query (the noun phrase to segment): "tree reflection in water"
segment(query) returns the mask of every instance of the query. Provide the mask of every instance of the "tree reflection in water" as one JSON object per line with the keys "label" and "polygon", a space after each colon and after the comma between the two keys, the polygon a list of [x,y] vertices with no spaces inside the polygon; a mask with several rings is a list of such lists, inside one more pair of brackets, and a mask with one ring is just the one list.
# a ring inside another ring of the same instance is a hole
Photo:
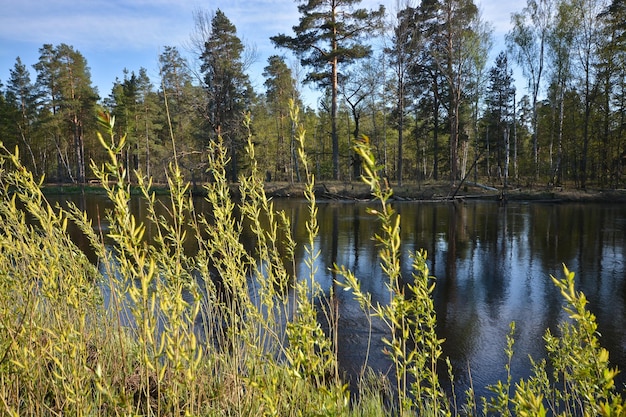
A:
{"label": "tree reflection in water", "polygon": [[[410,279],[411,253],[423,247],[428,252],[428,264],[437,284],[434,296],[438,317],[438,334],[445,339],[444,350],[455,368],[457,389],[461,395],[468,386],[469,369],[478,395],[488,395],[484,387],[506,377],[504,349],[510,321],[516,321],[516,339],[512,370],[514,381],[529,374],[529,353],[535,360],[544,356],[542,336],[547,328],[555,330],[558,322],[564,318],[561,296],[549,278],[550,274],[561,277],[563,263],[576,273],[578,289],[585,293],[589,301],[589,309],[597,316],[602,345],[609,350],[613,364],[626,371],[626,204],[550,204],[511,202],[503,206],[490,202],[440,203],[398,202],[393,206],[401,215],[402,263],[404,279]],[[362,289],[370,292],[375,302],[385,303],[389,300],[372,236],[378,231],[376,218],[366,212],[367,207],[376,207],[376,203],[320,202],[319,219],[320,233],[316,243],[321,255],[318,260],[318,280],[327,294],[331,293],[335,277],[330,270],[334,263],[350,268],[362,282]],[[348,375],[357,375],[362,367],[370,334],[369,321],[348,292],[338,291],[332,301],[340,320],[337,345],[340,364]],[[276,208],[287,212],[297,244],[296,257],[302,259],[308,211],[304,201],[275,199]],[[371,342],[368,365],[381,372],[389,372],[390,365],[382,352],[384,327],[374,322],[371,331]],[[98,218],[103,219],[106,205],[99,196],[72,196],[96,223]],[[306,265],[298,260],[294,268],[299,276],[306,276]],[[76,241],[89,254],[86,244],[77,232],[72,231]],[[621,387],[626,380],[626,374],[620,373],[616,382]],[[140,217],[143,205],[138,201],[133,208]],[[202,200],[198,200],[198,211],[208,210]]]}

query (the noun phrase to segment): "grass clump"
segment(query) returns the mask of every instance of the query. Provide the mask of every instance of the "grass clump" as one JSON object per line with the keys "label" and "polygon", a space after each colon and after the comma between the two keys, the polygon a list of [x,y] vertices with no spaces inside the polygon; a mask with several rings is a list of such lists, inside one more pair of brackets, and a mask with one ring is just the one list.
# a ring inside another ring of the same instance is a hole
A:
{"label": "grass clump", "polygon": [[345,278],[344,288],[353,292],[355,298],[366,312],[381,320],[388,328],[390,337],[383,340],[386,346],[385,352],[394,364],[394,389],[397,395],[398,415],[405,415],[416,413],[420,415],[450,415],[449,404],[439,381],[437,369],[439,360],[442,354],[442,340],[438,338],[435,331],[436,317],[432,295],[434,284],[426,263],[426,254],[423,250],[412,254],[413,280],[406,285],[401,275],[400,262],[400,217],[392,208],[389,200],[393,193],[381,179],[378,173],[380,167],[376,166],[375,159],[369,147],[367,137],[363,137],[360,141],[356,142],[355,149],[363,161],[364,170],[363,181],[370,186],[372,194],[380,203],[380,209],[370,209],[371,213],[377,216],[381,224],[382,233],[374,236],[380,247],[379,254],[383,271],[387,278],[386,284],[390,298],[388,303],[384,305],[373,303],[369,294],[362,291],[359,282],[352,272],[343,267],[337,267],[337,272]]}
{"label": "grass clump", "polygon": [[[357,395],[350,396],[337,361],[337,307],[333,293],[324,294],[317,280],[317,210],[314,179],[304,149],[305,131],[293,129],[306,181],[304,192],[309,208],[304,277],[296,274],[296,246],[288,216],[276,210],[264,192],[251,134],[247,143],[250,171],[240,178],[239,201],[234,201],[226,176],[227,152],[219,138],[209,145],[208,160],[213,180],[204,187],[210,213],[197,213],[188,187],[175,160],[168,169],[169,202],[160,207],[150,180],[135,172],[138,183],[131,188],[128,173],[118,159],[126,140],[113,138],[114,118],[103,112],[99,116],[105,135],[99,137],[110,158],[105,165],[91,167],[112,205],[105,219],[110,226],[104,237],[79,208],[50,207],[42,193],[42,187],[20,163],[19,155],[2,147],[0,170],[0,414],[10,416],[33,415],[259,416],[500,415],[624,415],[623,399],[612,383],[617,372],[609,367],[608,354],[599,344],[594,316],[586,310],[584,295],[574,291],[574,275],[565,268],[565,278],[553,280],[565,299],[570,319],[560,327],[558,337],[547,331],[545,338],[549,361],[534,362],[533,377],[514,383],[507,366],[508,379],[491,387],[494,397],[482,400],[481,411],[471,391],[462,407],[443,390],[438,367],[447,366],[451,381],[453,373],[436,332],[436,316],[432,296],[434,285],[423,250],[412,254],[413,272],[410,281],[400,275],[400,218],[391,205],[392,190],[382,180],[366,137],[354,145],[364,164],[363,179],[380,205],[370,211],[382,225],[377,239],[390,300],[374,304],[350,270],[336,264],[337,285],[352,292],[370,320],[380,320],[388,329],[384,344],[394,371],[384,378],[373,373],[364,362]],[[69,221],[76,223],[88,238],[100,261],[93,266],[66,234]],[[130,208],[131,192],[143,195],[147,213],[143,222],[136,218]],[[256,238],[251,247],[242,243],[243,228],[249,228]],[[514,352],[514,325],[505,350],[510,360]],[[298,126],[298,110],[292,103],[291,114],[294,126]]]}

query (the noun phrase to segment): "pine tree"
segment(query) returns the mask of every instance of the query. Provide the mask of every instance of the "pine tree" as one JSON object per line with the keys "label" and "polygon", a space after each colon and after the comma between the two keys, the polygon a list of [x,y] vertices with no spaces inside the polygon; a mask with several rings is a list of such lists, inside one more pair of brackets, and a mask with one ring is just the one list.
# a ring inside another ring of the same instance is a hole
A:
{"label": "pine tree", "polygon": [[300,59],[303,66],[312,68],[305,81],[314,82],[323,88],[329,87],[331,91],[331,106],[330,110],[333,168],[333,178],[339,180],[339,144],[337,128],[337,119],[339,83],[339,66],[348,64],[371,54],[371,47],[365,43],[364,37],[371,36],[381,25],[381,20],[384,15],[383,5],[376,11],[355,8],[361,0],[309,0],[299,5],[298,10],[302,14],[299,24],[293,28],[295,37],[280,34],[271,38],[277,46],[287,48],[295,52]]}
{"label": "pine tree", "polygon": [[35,88],[31,81],[29,72],[18,56],[13,69],[10,72],[10,77],[7,87],[7,103],[12,109],[13,117],[6,120],[11,120],[12,130],[16,137],[15,142],[20,144],[23,149],[22,155],[27,155],[30,160],[26,164],[37,177],[40,174],[34,148],[35,135],[34,126],[36,122],[37,113],[36,108],[36,97]]}
{"label": "pine tree", "polygon": [[244,47],[241,41],[237,36],[235,27],[222,11],[218,9],[211,20],[211,30],[209,36],[205,41],[203,54],[200,58],[202,63],[201,68],[207,100],[204,116],[215,134],[222,137],[230,153],[230,179],[236,182],[238,173],[238,153],[242,152],[245,136],[242,124],[244,112],[250,108],[254,95],[248,76],[245,72],[245,66],[242,57]]}
{"label": "pine tree", "polygon": [[63,169],[73,182],[85,183],[86,175],[85,138],[87,124],[93,123],[93,117],[98,96],[96,91],[91,84],[90,70],[84,57],[71,46],[62,43],[56,47],[50,44],[45,44],[40,50],[40,59],[34,66],[37,72],[37,85],[41,109],[45,114],[44,124],[45,130],[51,132],[58,158],[57,169],[57,176],[59,180],[64,179]]}
{"label": "pine tree", "polygon": [[[151,177],[151,149],[154,148],[158,132],[161,128],[158,96],[147,74],[147,70],[141,67],[138,74],[124,70],[124,78],[121,82],[118,78],[113,86],[109,102],[112,113],[116,118],[116,137],[126,136],[127,145],[124,150],[123,160],[129,173],[129,179],[134,171],[141,169],[141,173]],[[160,176],[157,180],[164,180]]]}
{"label": "pine tree", "polygon": [[[9,138],[11,135],[11,125],[9,121],[11,117],[14,112],[14,107],[10,105],[7,100],[2,81],[0,79],[0,138]],[[6,140],[5,145],[10,149],[12,144],[7,142]]]}
{"label": "pine tree", "polygon": [[403,174],[404,144],[404,136],[407,102],[410,85],[409,75],[416,72],[419,62],[420,54],[423,49],[423,41],[416,17],[417,9],[413,7],[408,6],[398,11],[390,46],[384,50],[390,57],[390,61],[395,77],[396,89],[395,87],[396,103],[394,113],[398,134],[398,151],[397,174],[398,186],[402,185]]}
{"label": "pine tree", "polygon": [[137,156],[139,160],[138,165],[139,169],[149,178],[153,175],[152,165],[153,163],[152,158],[158,139],[158,133],[162,128],[161,120],[162,116],[159,103],[159,98],[150,79],[147,74],[147,70],[142,67],[139,71],[137,83],[138,105],[138,113],[136,130],[137,134]]}
{"label": "pine tree", "polygon": [[510,153],[510,137],[513,113],[513,104],[515,91],[513,85],[513,76],[512,70],[509,65],[507,56],[505,52],[501,52],[496,58],[495,64],[489,71],[489,81],[487,89],[486,102],[487,106],[486,115],[489,132],[488,139],[494,139],[494,146],[489,145],[488,149],[496,151],[496,158],[499,174],[503,181],[505,188],[508,184]]}
{"label": "pine tree", "polygon": [[468,106],[465,101],[478,58],[486,55],[486,42],[489,36],[480,25],[480,16],[478,8],[472,0],[436,0],[422,3],[425,16],[429,16],[425,29],[428,35],[428,52],[436,66],[438,72],[445,81],[448,92],[447,99],[447,108],[449,123],[449,148],[450,178],[452,182],[459,180],[464,173],[460,166],[459,149],[462,138],[462,128],[464,120],[464,107]]}
{"label": "pine tree", "polygon": [[295,129],[291,124],[289,116],[289,101],[293,100],[296,105],[302,106],[292,73],[282,57],[275,55],[268,57],[268,64],[264,69],[263,75],[266,79],[264,84],[266,88],[266,101],[269,111],[275,122],[276,137],[274,175],[274,179],[286,179],[280,177],[286,175],[290,181],[294,181],[294,175],[296,180],[300,181],[296,151],[295,136]]}
{"label": "pine tree", "polygon": [[[409,21],[411,26],[405,22],[401,23],[403,27],[409,28],[413,27],[409,33],[412,37],[406,38],[410,45],[400,50],[406,53],[417,53],[416,62],[410,66],[409,77],[411,89],[414,95],[413,99],[417,102],[416,114],[418,118],[424,121],[424,125],[419,129],[432,134],[432,171],[433,179],[438,180],[440,168],[440,136],[445,105],[448,100],[450,90],[440,69],[435,54],[430,53],[433,47],[436,12],[439,6],[436,1],[424,1],[415,9],[408,8],[403,11],[400,19]],[[425,176],[426,167],[424,166],[423,171]]]}
{"label": "pine tree", "polygon": [[[179,51],[176,47],[166,46],[164,51],[159,57],[161,88],[159,94],[162,108],[167,108],[168,113],[162,122],[163,126],[161,142],[155,149],[161,155],[161,159],[171,159],[175,150],[180,167],[189,172],[191,181],[195,184],[206,169],[206,160],[202,153],[202,141],[207,139],[202,137],[203,124],[198,109],[204,109],[206,95],[201,86],[193,85],[193,78],[188,61],[181,56]],[[173,132],[175,143],[169,137]],[[168,129],[171,122],[172,132]]]}
{"label": "pine tree", "polygon": [[626,171],[626,121],[626,2],[622,0],[613,0],[600,16],[604,23],[604,36],[601,47],[600,76],[603,80],[603,94],[604,119],[603,134],[604,148],[612,150],[611,158],[603,158],[604,172],[608,171],[614,185],[617,186]]}

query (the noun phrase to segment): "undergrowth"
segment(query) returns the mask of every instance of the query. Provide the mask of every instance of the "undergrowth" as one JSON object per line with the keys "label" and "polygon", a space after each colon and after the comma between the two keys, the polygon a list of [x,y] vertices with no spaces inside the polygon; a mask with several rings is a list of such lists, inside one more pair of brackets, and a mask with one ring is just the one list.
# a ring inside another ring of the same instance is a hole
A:
{"label": "undergrowth", "polygon": [[[226,175],[227,151],[220,139],[211,142],[208,153],[211,181],[205,187],[209,213],[196,212],[189,188],[175,160],[168,169],[169,202],[160,208],[149,180],[137,172],[137,189],[145,201],[148,216],[142,222],[132,214],[130,176],[119,159],[126,138],[113,138],[114,118],[104,111],[98,117],[105,134],[99,138],[109,157],[107,165],[91,167],[113,206],[103,219],[90,219],[76,207],[50,207],[42,193],[42,183],[22,166],[18,153],[2,148],[0,179],[0,414],[11,416],[105,415],[190,416],[244,416],[515,415],[612,416],[625,414],[623,398],[613,383],[617,370],[610,368],[608,352],[600,347],[595,318],[587,309],[584,294],[575,291],[574,274],[564,268],[565,278],[552,280],[563,295],[569,320],[561,324],[558,335],[546,331],[547,360],[533,362],[533,376],[513,383],[508,365],[508,379],[490,387],[493,397],[477,399],[470,389],[463,405],[445,393],[439,378],[442,365],[453,380],[450,362],[444,358],[432,296],[436,279],[430,276],[425,251],[413,252],[413,273],[411,279],[400,274],[400,218],[391,205],[392,190],[383,182],[366,137],[353,146],[364,162],[363,179],[378,202],[370,211],[382,226],[375,237],[390,299],[384,304],[374,303],[350,270],[335,264],[336,286],[352,293],[370,320],[377,319],[388,328],[384,349],[394,369],[386,376],[377,375],[368,368],[366,351],[357,393],[350,393],[337,361],[337,313],[334,293],[324,294],[317,280],[317,211],[314,176],[309,169],[302,128],[293,131],[306,181],[305,193],[309,209],[305,254],[306,276],[296,275],[296,247],[289,218],[275,208],[264,192],[251,134],[246,149],[250,159],[248,173],[240,178],[239,200],[233,200]],[[77,224],[89,240],[100,261],[94,267],[68,237],[68,221]],[[256,237],[252,250],[243,245],[241,236],[247,226]],[[514,324],[505,350],[510,360],[514,352]],[[298,109],[291,107],[293,125],[298,126]],[[110,226],[103,233],[99,223],[104,219]]]}

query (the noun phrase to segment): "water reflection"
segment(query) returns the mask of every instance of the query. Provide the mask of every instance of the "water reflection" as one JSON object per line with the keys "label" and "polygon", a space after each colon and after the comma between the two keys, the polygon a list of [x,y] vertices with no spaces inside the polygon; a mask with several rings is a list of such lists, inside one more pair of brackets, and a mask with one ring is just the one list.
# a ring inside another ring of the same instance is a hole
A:
{"label": "water reflection", "polygon": [[[403,202],[394,205],[402,217],[403,277],[410,277],[411,260],[407,253],[423,248],[428,251],[431,273],[438,278],[435,296],[440,336],[446,338],[445,349],[457,371],[457,388],[462,392],[467,386],[470,369],[474,387],[480,388],[506,377],[504,366],[506,359],[504,352],[510,321],[517,323],[515,354],[512,365],[513,379],[529,376],[529,354],[538,359],[545,355],[542,338],[546,329],[554,330],[564,317],[561,298],[549,275],[561,276],[563,263],[576,272],[579,290],[584,291],[590,301],[590,308],[597,316],[603,344],[609,349],[613,363],[626,370],[625,311],[626,205],[511,203],[505,206],[484,202],[457,204],[424,204]],[[349,267],[362,281],[362,288],[372,293],[374,301],[385,302],[388,298],[382,277],[375,244],[370,237],[378,230],[375,219],[365,211],[368,204],[338,203],[323,203],[320,208],[320,235],[318,243],[322,256],[319,262],[320,280],[328,289],[333,281],[328,268],[335,262]],[[367,320],[347,292],[338,294],[341,332],[340,352],[343,365],[350,370],[360,369],[368,333]],[[382,346],[378,341],[385,329],[374,324],[371,365],[384,372],[389,365],[379,353]],[[286,210],[300,210],[293,201],[280,202],[279,207]],[[626,379],[621,374],[618,386]]]}
{"label": "water reflection", "polygon": [[[542,336],[547,328],[554,330],[564,316],[561,297],[550,280],[550,274],[561,277],[563,263],[576,272],[578,289],[584,291],[589,301],[589,307],[598,319],[601,342],[610,352],[612,363],[626,372],[626,209],[626,205],[510,203],[504,206],[486,202],[472,202],[461,204],[433,204],[403,202],[393,205],[401,215],[402,265],[403,277],[411,279],[411,253],[423,247],[428,253],[428,265],[438,281],[434,296],[438,317],[438,334],[445,339],[444,352],[451,360],[456,370],[457,388],[462,393],[469,384],[469,371],[479,395],[487,395],[484,387],[506,377],[504,349],[510,321],[516,321],[516,343],[512,371],[514,380],[529,375],[529,353],[536,359],[544,355]],[[378,230],[377,220],[365,210],[376,203],[321,202],[319,208],[319,235],[315,243],[321,254],[317,261],[318,279],[325,291],[330,294],[335,278],[330,270],[333,264],[346,265],[362,282],[362,289],[371,293],[374,302],[386,303],[388,298],[373,236]],[[376,322],[371,323],[348,292],[338,291],[335,299],[339,318],[338,350],[342,367],[350,374],[357,374],[363,365],[370,335],[371,341],[367,364],[382,372],[389,371],[389,364],[383,354],[380,338],[385,335],[385,328]],[[303,257],[308,209],[302,201],[276,200],[276,208],[285,210],[291,222],[299,260]],[[105,201],[98,197],[89,197],[80,203],[93,219],[104,218]],[[310,272],[300,260],[295,266],[298,276],[305,277]],[[133,202],[137,215],[142,216],[142,203]],[[209,209],[199,199],[198,211]],[[619,374],[619,387],[626,381],[624,374]]]}

